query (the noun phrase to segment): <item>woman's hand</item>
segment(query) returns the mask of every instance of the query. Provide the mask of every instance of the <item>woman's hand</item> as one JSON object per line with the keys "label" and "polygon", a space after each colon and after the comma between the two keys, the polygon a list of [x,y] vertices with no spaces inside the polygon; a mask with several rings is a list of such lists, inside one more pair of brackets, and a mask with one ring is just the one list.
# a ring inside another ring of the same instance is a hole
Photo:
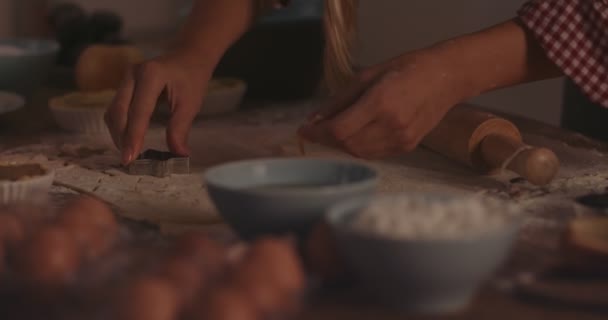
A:
{"label": "woman's hand", "polygon": [[388,62],[363,71],[354,80],[352,85],[332,100],[328,106],[312,116],[308,124],[300,128],[300,134],[311,141],[332,146],[340,147],[356,156],[368,158],[380,158],[411,151],[439,122],[446,113],[457,103],[485,92],[522,83],[561,76],[561,72],[546,55],[534,37],[521,24],[516,18],[481,31],[452,39],[413,53],[403,55]]}
{"label": "woman's hand", "polygon": [[349,87],[331,100],[329,105],[309,117],[309,123],[300,128],[299,133],[305,138],[314,142],[341,148],[357,157],[368,158],[382,158],[404,153],[413,150],[419,143],[439,122],[448,110],[464,98],[461,86],[456,83],[454,75],[448,66],[431,51],[422,51],[404,55],[388,62],[365,70],[358,74]]}
{"label": "woman's hand", "polygon": [[226,50],[246,32],[255,17],[257,0],[196,0],[188,18],[174,42],[171,52],[163,56],[143,63],[129,72],[112,105],[107,112],[105,119],[115,144],[122,152],[122,162],[126,165],[137,157],[141,150],[145,133],[158,99],[162,94],[167,97],[171,110],[171,116],[167,130],[167,143],[172,152],[183,155],[188,155],[187,138],[192,123],[203,101],[203,96],[214,69]]}
{"label": "woman's hand", "polygon": [[122,164],[127,164],[134,160],[141,151],[145,134],[159,97],[166,96],[171,112],[166,134],[167,144],[172,152],[182,155],[188,155],[187,139],[192,123],[201,106],[205,89],[212,73],[212,68],[191,62],[195,59],[190,59],[179,53],[173,53],[147,61],[129,71],[121,87],[118,91],[114,101],[105,114],[105,120],[115,144],[122,152]]}

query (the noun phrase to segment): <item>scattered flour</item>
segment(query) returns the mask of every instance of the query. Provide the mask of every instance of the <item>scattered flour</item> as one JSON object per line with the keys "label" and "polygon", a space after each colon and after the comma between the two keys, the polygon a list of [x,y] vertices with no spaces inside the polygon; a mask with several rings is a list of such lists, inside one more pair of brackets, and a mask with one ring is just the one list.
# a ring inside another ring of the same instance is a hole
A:
{"label": "scattered flour", "polygon": [[352,226],[359,231],[368,232],[395,239],[415,239],[419,240],[428,239],[436,240],[441,239],[461,239],[478,236],[487,232],[501,228],[511,223],[517,212],[514,207],[495,199],[480,197],[459,197],[434,201],[424,197],[392,196],[373,201],[354,221]]}

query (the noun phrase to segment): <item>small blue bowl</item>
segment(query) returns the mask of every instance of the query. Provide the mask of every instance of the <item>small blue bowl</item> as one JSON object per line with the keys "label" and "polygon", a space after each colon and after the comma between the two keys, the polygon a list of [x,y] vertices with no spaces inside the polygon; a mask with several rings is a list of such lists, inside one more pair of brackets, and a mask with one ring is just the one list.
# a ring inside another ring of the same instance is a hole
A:
{"label": "small blue bowl", "polygon": [[330,159],[261,159],[248,161],[240,161],[218,166],[210,169],[205,173],[204,178],[210,196],[222,217],[237,233],[242,239],[249,240],[261,235],[290,233],[301,237],[305,235],[315,223],[319,221],[330,206],[348,199],[372,196],[375,190],[378,178],[376,171],[365,165],[353,161]]}
{"label": "small blue bowl", "polygon": [[43,39],[0,39],[0,46],[10,46],[24,51],[19,54],[12,54],[0,52],[0,90],[15,92],[28,97],[37,89],[41,87],[48,78],[55,63],[60,46],[56,41]]}
{"label": "small blue bowl", "polygon": [[[520,223],[519,219],[509,220],[505,225],[471,237],[454,239],[413,239],[395,238],[355,229],[350,223],[373,201],[380,202],[395,199],[392,197],[421,198],[430,205],[455,200],[461,196],[441,194],[406,194],[404,195],[385,195],[371,200],[367,198],[350,200],[333,206],[328,212],[326,218],[336,239],[338,251],[353,274],[363,287],[380,303],[401,311],[415,313],[440,314],[456,312],[466,307],[478,289],[505,260],[515,239]],[[409,212],[402,212],[405,217]],[[497,209],[503,210],[504,206]]]}

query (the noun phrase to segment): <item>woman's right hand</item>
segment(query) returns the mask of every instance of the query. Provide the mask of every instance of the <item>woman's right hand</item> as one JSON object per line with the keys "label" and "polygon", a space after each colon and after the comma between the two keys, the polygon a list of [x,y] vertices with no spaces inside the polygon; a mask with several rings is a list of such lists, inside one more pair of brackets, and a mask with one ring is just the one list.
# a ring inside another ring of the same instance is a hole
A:
{"label": "woman's right hand", "polygon": [[122,163],[126,165],[136,159],[142,148],[146,132],[152,115],[156,107],[159,97],[165,96],[170,108],[170,117],[166,133],[167,145],[172,152],[181,155],[189,155],[187,140],[192,123],[202,104],[207,85],[212,75],[213,68],[200,63],[200,59],[189,59],[184,52],[174,52],[160,57],[149,60],[132,68],[127,74],[112,104],[105,113],[105,121],[115,144],[122,154]]}

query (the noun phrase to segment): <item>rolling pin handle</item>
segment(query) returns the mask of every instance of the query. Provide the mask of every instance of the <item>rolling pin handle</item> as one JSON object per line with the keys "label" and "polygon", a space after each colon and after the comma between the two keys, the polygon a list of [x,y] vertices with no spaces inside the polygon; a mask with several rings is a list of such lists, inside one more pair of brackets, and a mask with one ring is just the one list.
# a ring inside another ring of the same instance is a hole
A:
{"label": "rolling pin handle", "polygon": [[550,149],[527,146],[522,142],[505,136],[496,134],[492,134],[484,138],[480,146],[481,155],[487,164],[494,168],[500,168],[506,165],[506,168],[518,174],[534,185],[542,186],[550,183],[558,172],[560,164],[556,155]]}
{"label": "rolling pin handle", "polygon": [[559,161],[556,155],[550,150],[546,148],[534,148],[524,151],[518,156],[514,158],[511,164],[508,168],[523,175],[530,183],[541,186],[545,185],[551,182],[559,170]]}

